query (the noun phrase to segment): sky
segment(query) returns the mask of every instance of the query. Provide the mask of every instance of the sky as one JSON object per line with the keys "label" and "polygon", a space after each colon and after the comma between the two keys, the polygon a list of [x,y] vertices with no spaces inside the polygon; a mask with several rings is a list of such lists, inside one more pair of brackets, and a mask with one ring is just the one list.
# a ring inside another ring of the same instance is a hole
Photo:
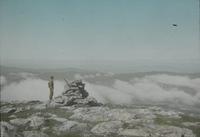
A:
{"label": "sky", "polygon": [[[0,57],[2,65],[35,66],[51,67],[72,65],[79,64],[93,65],[114,62],[124,62],[135,64],[147,62],[151,64],[177,64],[194,65],[193,68],[199,66],[200,69],[200,54],[199,11],[199,0],[16,0],[0,0]],[[177,28],[171,24],[178,24]]]}

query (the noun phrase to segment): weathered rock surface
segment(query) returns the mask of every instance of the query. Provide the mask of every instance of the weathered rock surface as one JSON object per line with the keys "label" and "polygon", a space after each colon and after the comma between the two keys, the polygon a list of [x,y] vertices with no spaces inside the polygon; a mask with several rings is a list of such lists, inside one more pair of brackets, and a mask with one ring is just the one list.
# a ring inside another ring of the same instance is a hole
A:
{"label": "weathered rock surface", "polygon": [[18,118],[10,120],[10,123],[17,126],[22,126],[26,125],[29,121],[28,119],[21,118]]}
{"label": "weathered rock surface", "polygon": [[[14,117],[7,122],[1,122],[1,137],[34,137],[39,136],[44,137],[51,136],[51,134],[46,134],[46,133],[51,133],[57,136],[67,135],[69,133],[76,133],[80,134],[85,137],[85,136],[92,137],[92,136],[117,137],[121,136],[126,137],[140,136],[141,137],[180,137],[184,135],[184,137],[195,137],[195,134],[189,128],[193,127],[198,128],[199,122],[184,122],[180,123],[180,127],[172,125],[161,125],[154,120],[158,117],[156,116],[161,116],[167,119],[172,121],[176,120],[180,121],[181,117],[179,112],[163,110],[162,108],[156,111],[149,107],[145,108],[113,108],[104,106],[86,107],[63,106],[59,108],[45,108],[44,110],[36,109],[32,112],[28,108],[28,112],[34,113],[32,115],[28,115],[22,118],[18,118],[18,114],[17,112]],[[23,111],[18,113],[20,113],[24,114]]]}
{"label": "weathered rock surface", "polygon": [[22,118],[20,118],[10,120],[10,123],[16,126],[29,126],[33,128],[37,128],[43,124],[44,122],[44,118],[36,116],[32,116],[26,119]]}
{"label": "weathered rock surface", "polygon": [[48,135],[42,132],[38,131],[24,131],[23,133],[24,137],[48,137]]}
{"label": "weathered rock surface", "polygon": [[119,131],[119,135],[127,136],[142,137],[149,137],[147,136],[151,135],[142,129],[123,129]]}
{"label": "weathered rock surface", "polygon": [[74,112],[74,113],[70,118],[72,119],[84,121],[91,122],[97,122],[108,121],[111,119],[108,117],[108,113],[107,113],[110,109],[107,107],[85,107],[83,108],[78,108],[72,112]]}
{"label": "weathered rock surface", "polygon": [[98,124],[93,128],[91,130],[92,133],[99,135],[107,135],[114,134],[118,134],[119,129],[122,127],[123,123],[120,121],[110,121],[108,122],[103,122],[99,124]]}
{"label": "weathered rock surface", "polygon": [[9,108],[7,107],[2,107],[0,111],[0,113],[14,113],[17,109],[14,107]]}
{"label": "weathered rock surface", "polygon": [[56,115],[52,115],[49,119],[51,119],[55,120],[59,122],[64,122],[68,120],[69,119],[63,118],[61,118]]}
{"label": "weathered rock surface", "polygon": [[84,89],[85,85],[81,80],[78,80],[70,82],[67,81],[66,80],[67,84],[65,87],[65,92],[63,92],[63,94],[57,97],[51,102],[51,106],[70,106],[74,105],[81,106],[98,106],[100,105],[95,98],[89,97],[89,96],[88,92]]}
{"label": "weathered rock surface", "polygon": [[16,128],[10,124],[6,122],[2,122],[1,120],[0,124],[1,128],[1,137],[17,137],[18,135],[16,133]]}
{"label": "weathered rock surface", "polygon": [[134,119],[143,119],[148,120],[146,119],[151,119],[155,118],[155,115],[150,110],[146,109],[121,109],[123,108],[117,109],[110,109],[107,107],[91,107],[89,108],[86,107],[82,108],[78,108],[72,112],[74,112],[74,114],[69,118],[74,119],[75,119],[92,122],[111,121],[119,120],[124,121],[130,121]]}
{"label": "weathered rock surface", "polygon": [[64,132],[77,132],[80,131],[78,132],[82,131],[83,132],[86,128],[87,130],[87,124],[83,123],[81,123],[74,121],[70,121],[68,120],[62,123],[62,124],[58,126],[53,128],[58,134],[60,134]]}
{"label": "weathered rock surface", "polygon": [[182,125],[184,125],[186,127],[198,127],[200,130],[200,122],[183,122]]}
{"label": "weathered rock surface", "polygon": [[65,91],[62,95],[57,97],[49,103],[37,101],[21,102],[16,102],[2,103],[0,111],[2,115],[1,120],[1,137],[55,137],[72,135],[84,137],[198,137],[200,133],[196,130],[200,127],[200,117],[192,117],[183,113],[155,106],[137,106],[131,107],[103,105],[97,102],[95,98],[90,97],[86,90],[84,88],[84,84],[80,81],[75,81],[70,83],[69,82]]}
{"label": "weathered rock surface", "polygon": [[30,120],[30,127],[36,128],[40,126],[44,123],[44,118],[36,116],[31,116],[33,117],[29,117],[28,120],[29,122]]}
{"label": "weathered rock surface", "polygon": [[183,135],[186,137],[195,137],[195,136],[191,130],[184,128],[177,127],[173,126],[155,126],[157,127],[153,130],[152,134],[155,136],[159,136],[157,137],[161,136],[166,137],[181,137]]}

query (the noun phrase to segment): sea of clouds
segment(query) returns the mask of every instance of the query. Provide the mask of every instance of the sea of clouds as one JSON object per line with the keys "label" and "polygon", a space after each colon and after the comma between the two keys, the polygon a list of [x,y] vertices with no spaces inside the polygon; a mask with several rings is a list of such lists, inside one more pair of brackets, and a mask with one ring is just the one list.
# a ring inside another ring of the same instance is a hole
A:
{"label": "sea of clouds", "polygon": [[[190,79],[186,77],[177,76],[161,75],[151,75],[153,76],[148,76],[138,79],[139,78],[134,78],[133,80],[126,82],[128,81],[115,80],[114,84],[110,87],[98,85],[87,83],[87,88],[90,93],[97,98],[102,102],[111,102],[117,104],[129,104],[133,102],[138,101],[145,103],[147,103],[172,102],[177,104],[181,103],[182,104],[190,105],[199,104],[200,102],[200,79]],[[187,90],[192,90],[192,93],[179,88],[179,86],[182,87],[189,87],[185,89]],[[168,85],[167,86],[167,88],[163,87],[160,83]],[[170,80],[172,81],[167,81]]]}
{"label": "sea of clouds", "polygon": [[[125,81],[118,79],[112,79],[115,81],[111,85],[107,86],[93,83],[87,81],[84,77],[79,75],[78,73],[73,76],[76,78],[82,78],[86,85],[86,89],[90,95],[94,97],[99,101],[103,103],[124,104],[129,104],[137,102],[152,103],[159,103],[168,102],[176,104],[180,104],[191,105],[200,104],[200,78],[191,78],[187,76],[178,75],[156,74],[152,75],[148,75],[141,77],[133,77],[131,80]],[[48,86],[48,81],[40,79],[38,76],[24,73],[22,73],[17,75],[23,77],[23,79],[19,81],[10,83],[8,85],[7,79],[4,75],[0,77],[1,83],[1,99],[5,101],[20,100],[41,100],[43,101],[48,100],[49,93]],[[64,81],[55,80],[55,90],[54,97],[60,95],[64,91],[64,87],[65,83]],[[103,75],[98,74],[94,75],[90,75],[85,78],[92,78],[97,77]],[[111,74],[110,77],[115,74]]]}

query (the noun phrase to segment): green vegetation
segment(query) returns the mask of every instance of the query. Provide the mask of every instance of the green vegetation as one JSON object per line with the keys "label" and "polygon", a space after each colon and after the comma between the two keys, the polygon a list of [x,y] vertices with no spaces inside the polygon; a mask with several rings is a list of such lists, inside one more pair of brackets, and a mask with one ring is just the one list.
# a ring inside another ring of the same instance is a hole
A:
{"label": "green vegetation", "polygon": [[64,118],[68,118],[74,113],[72,112],[66,111],[65,109],[57,108],[49,108],[42,110],[42,113],[46,113],[44,112],[54,114],[58,116],[59,117]]}
{"label": "green vegetation", "polygon": [[21,111],[17,113],[15,113],[15,114],[17,118],[26,118],[32,115],[33,114],[38,113],[38,116],[41,116],[47,118],[51,116],[47,114],[49,113],[54,114],[58,116],[59,117],[64,118],[68,118],[74,113],[70,112],[69,112],[63,109],[57,108],[46,108],[48,109],[37,110],[33,109]]}
{"label": "green vegetation", "polygon": [[0,113],[0,121],[4,121],[8,122],[8,121],[12,119],[8,117],[12,114],[2,113]]}
{"label": "green vegetation", "polygon": [[[184,128],[186,128],[182,123],[185,122],[200,122],[200,118],[188,116],[189,115],[181,115],[181,118],[171,118],[158,115],[157,116],[154,120],[156,124],[163,125],[170,125],[179,127]],[[189,126],[191,127],[186,127],[189,129],[191,129],[196,136],[199,137],[200,135],[200,131],[199,127]]]}
{"label": "green vegetation", "polygon": [[186,115],[181,115],[181,117],[182,121],[187,122],[200,122],[200,117],[194,117]]}
{"label": "green vegetation", "polygon": [[73,133],[69,132],[71,133],[66,132],[59,135],[55,134],[53,128],[54,127],[57,125],[61,124],[62,123],[55,120],[51,119],[46,119],[44,123],[43,127],[47,127],[46,131],[45,129],[44,132],[45,133],[50,137],[82,137],[80,135],[76,133]]}
{"label": "green vegetation", "polygon": [[66,133],[59,135],[58,135],[54,133],[52,133],[52,129],[51,131],[50,129],[44,132],[45,133],[50,137],[80,137],[82,136],[77,133]]}
{"label": "green vegetation", "polygon": [[22,108],[22,111],[20,111],[16,113],[0,113],[1,115],[1,121],[9,121],[11,118],[8,117],[12,115],[12,114],[16,115],[17,118],[26,118],[32,115],[33,114],[38,113],[39,117],[40,116],[39,114],[44,117],[48,117],[47,113],[48,114],[49,113],[57,115],[58,117],[65,118],[69,118],[73,113],[68,111],[64,109],[58,108],[49,108],[38,110],[40,109],[27,109],[27,107],[32,107],[32,105],[39,104],[41,103],[38,101],[31,101],[27,103],[19,103],[15,104],[5,103],[1,103],[0,105],[1,107],[14,108],[12,107],[17,108]]}
{"label": "green vegetation", "polygon": [[59,122],[53,119],[47,119],[44,121],[44,125],[43,126],[51,128],[55,126],[56,125],[58,125],[62,123],[60,122]]}

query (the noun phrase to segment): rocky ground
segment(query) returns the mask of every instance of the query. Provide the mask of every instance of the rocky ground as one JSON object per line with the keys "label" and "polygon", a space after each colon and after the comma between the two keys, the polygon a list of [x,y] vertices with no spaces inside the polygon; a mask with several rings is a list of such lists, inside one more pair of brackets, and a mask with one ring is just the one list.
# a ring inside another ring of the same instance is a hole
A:
{"label": "rocky ground", "polygon": [[81,136],[86,137],[92,137],[96,136],[99,137],[103,136],[108,137],[112,136],[121,137],[127,137],[131,136],[138,137],[193,137],[200,137],[200,118],[190,116],[180,112],[165,110],[162,108],[154,106],[153,107],[147,106],[128,107],[117,106],[113,107],[105,105],[92,107],[86,106],[78,107],[80,106],[51,106],[47,107],[46,103],[37,101],[33,101],[31,102],[25,102],[1,103],[1,136],[4,137],[77,137]]}
{"label": "rocky ground", "polygon": [[133,105],[128,107],[126,106],[121,106],[105,105],[98,103],[95,99],[90,97],[84,89],[84,84],[78,80],[73,87],[73,83],[69,83],[69,86],[63,94],[50,102],[31,101],[27,102],[1,102],[1,137],[200,137],[200,117],[187,114],[175,110],[165,109],[163,107],[153,106],[147,106]]}

